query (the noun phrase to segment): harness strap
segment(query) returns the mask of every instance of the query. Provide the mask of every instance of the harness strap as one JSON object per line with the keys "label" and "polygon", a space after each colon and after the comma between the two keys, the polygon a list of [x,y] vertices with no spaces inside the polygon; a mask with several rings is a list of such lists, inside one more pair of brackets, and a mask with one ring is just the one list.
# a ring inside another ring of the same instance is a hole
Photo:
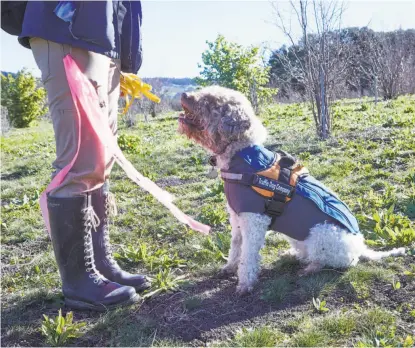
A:
{"label": "harness strap", "polygon": [[222,179],[232,181],[230,180],[238,181],[242,180],[243,174],[231,173],[225,172],[221,172],[221,175]]}
{"label": "harness strap", "polygon": [[265,198],[268,198],[266,202],[265,213],[273,218],[272,222],[283,213],[285,206],[291,199],[294,193],[299,177],[308,174],[308,170],[297,162],[294,157],[285,154],[281,155],[276,152],[276,159],[273,166],[266,171],[258,173],[233,173],[221,171],[221,176],[223,180],[232,183],[236,183],[248,186]]}
{"label": "harness strap", "polygon": [[294,187],[289,184],[276,180],[270,178],[265,176],[253,173],[237,173],[221,172],[221,176],[223,180],[228,182],[242,184],[248,186],[254,186],[264,190],[270,191],[274,193],[274,195],[279,195],[290,198],[292,197],[294,191]]}

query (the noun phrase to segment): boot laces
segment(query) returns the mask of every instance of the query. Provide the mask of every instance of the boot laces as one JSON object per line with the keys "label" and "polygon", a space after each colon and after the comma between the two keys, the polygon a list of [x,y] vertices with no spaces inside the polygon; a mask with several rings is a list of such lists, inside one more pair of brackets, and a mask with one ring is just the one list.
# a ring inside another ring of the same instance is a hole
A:
{"label": "boot laces", "polygon": [[106,196],[106,207],[107,215],[115,216],[119,213],[118,212],[116,204],[115,196],[113,193],[109,192]]}
{"label": "boot laces", "polygon": [[89,278],[94,279],[94,283],[96,284],[100,281],[108,281],[96,268],[93,251],[93,245],[91,232],[93,228],[95,232],[100,223],[100,221],[92,206],[88,206],[81,211],[84,215],[84,226],[85,230],[84,241],[84,257],[86,269],[87,272],[90,273]]}
{"label": "boot laces", "polygon": [[105,213],[103,233],[103,237],[105,249],[106,256],[111,265],[115,267],[119,267],[116,261],[113,257],[112,252],[112,247],[110,243],[109,230],[109,217],[114,216],[118,213],[116,204],[115,197],[112,193],[108,192],[105,197]]}

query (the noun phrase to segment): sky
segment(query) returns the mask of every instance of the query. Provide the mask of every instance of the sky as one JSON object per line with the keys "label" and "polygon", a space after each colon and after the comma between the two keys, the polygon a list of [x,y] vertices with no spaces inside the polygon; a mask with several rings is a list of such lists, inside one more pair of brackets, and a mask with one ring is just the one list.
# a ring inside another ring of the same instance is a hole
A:
{"label": "sky", "polygon": [[[138,76],[145,77],[196,77],[199,72],[198,63],[201,63],[201,55],[207,48],[206,40],[214,41],[218,34],[223,34],[227,39],[246,46],[259,45],[268,49],[275,49],[288,42],[275,24],[276,17],[271,1],[267,0],[246,1],[236,0],[209,1],[197,0],[180,1],[170,0],[142,0],[143,14],[142,34],[143,38],[143,64]],[[367,26],[376,31],[415,28],[415,0],[391,0],[387,1],[371,0],[360,1],[356,0],[345,1],[346,10],[343,16],[343,27],[356,26],[360,27]],[[41,76],[30,50],[19,45],[17,38],[1,31],[0,37],[1,53],[1,70],[15,72],[26,66],[35,76]],[[289,7],[288,1],[279,0],[275,2],[287,16]]]}

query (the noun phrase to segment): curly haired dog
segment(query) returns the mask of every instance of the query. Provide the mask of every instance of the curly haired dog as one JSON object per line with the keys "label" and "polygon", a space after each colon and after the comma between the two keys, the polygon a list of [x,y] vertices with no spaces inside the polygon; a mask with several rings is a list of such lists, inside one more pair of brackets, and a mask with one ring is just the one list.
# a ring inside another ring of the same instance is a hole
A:
{"label": "curly haired dog", "polygon": [[[184,134],[210,152],[216,158],[216,165],[221,171],[222,179],[225,172],[225,187],[232,230],[231,246],[227,263],[222,269],[223,274],[231,274],[237,272],[239,281],[237,289],[238,293],[243,294],[251,291],[257,280],[260,267],[260,250],[263,246],[267,230],[272,230],[284,233],[291,246],[290,253],[306,264],[303,274],[319,271],[324,266],[340,268],[356,265],[360,258],[376,260],[392,255],[404,255],[405,249],[399,248],[388,251],[371,251],[365,244],[356,220],[345,204],[332,192],[321,183],[309,175],[300,175],[293,194],[287,198],[281,215],[274,217],[268,214],[267,200],[257,192],[266,192],[241,181],[244,174],[251,177],[259,172],[264,173],[274,166],[277,157],[290,160],[291,156],[283,152],[275,155],[262,146],[267,136],[267,131],[254,113],[252,106],[245,96],[236,91],[216,86],[211,86],[188,94],[183,93],[181,101],[184,112],[179,117],[179,133]],[[281,192],[285,194],[284,187],[290,187],[265,178],[265,184],[283,187]]]}

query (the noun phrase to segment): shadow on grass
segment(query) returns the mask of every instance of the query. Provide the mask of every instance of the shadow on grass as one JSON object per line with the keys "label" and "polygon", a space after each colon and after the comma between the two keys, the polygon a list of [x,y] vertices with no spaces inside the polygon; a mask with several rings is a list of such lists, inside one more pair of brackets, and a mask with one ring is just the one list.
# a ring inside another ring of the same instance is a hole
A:
{"label": "shadow on grass", "polygon": [[[328,284],[335,283],[342,274],[326,271],[312,276],[298,277],[297,272],[302,268],[296,261],[287,257],[281,257],[272,267],[262,270],[259,283],[251,294],[241,297],[236,294],[236,278],[224,279],[214,275],[195,282],[184,287],[181,292],[163,294],[155,298],[147,300],[137,312],[139,316],[129,315],[130,319],[117,329],[122,332],[129,331],[123,326],[141,328],[146,328],[145,332],[135,332],[136,338],[128,342],[123,334],[123,345],[132,346],[138,344],[133,340],[151,340],[152,344],[176,341],[189,342],[193,340],[192,344],[202,344],[212,335],[223,336],[223,331],[227,332],[236,324],[243,322],[263,321],[263,317],[270,317],[274,323],[285,320],[284,314],[298,307],[310,305],[312,297],[318,297]],[[95,330],[91,330],[88,335],[96,336]]]}
{"label": "shadow on grass", "polygon": [[87,322],[86,329],[81,337],[76,339],[69,339],[64,346],[118,346],[128,342],[130,345],[149,346],[153,326],[149,320],[140,319],[137,313],[137,306],[124,307],[104,313],[100,312],[72,310],[64,305],[64,299],[61,291],[53,292],[46,290],[36,290],[23,297],[10,299],[11,305],[2,308],[1,314],[2,320],[1,329],[2,333],[1,338],[2,346],[45,346],[46,342],[41,330],[44,314],[54,319],[58,314],[60,308],[64,317],[68,311],[73,311],[74,322]]}
{"label": "shadow on grass", "polygon": [[44,341],[41,335],[40,329],[43,318],[43,314],[49,315],[53,317],[57,315],[59,308],[63,307],[63,298],[60,292],[56,293],[46,290],[36,290],[20,297],[17,296],[6,300],[10,305],[5,305],[4,297],[1,312],[1,332],[2,330],[1,339],[3,346],[40,346],[44,345]]}
{"label": "shadow on grass", "polygon": [[10,173],[5,173],[1,174],[1,180],[10,181],[17,180],[26,177],[35,175],[41,170],[40,168],[24,166],[16,166],[14,172]]}
{"label": "shadow on grass", "polygon": [[[87,330],[81,338],[74,340],[71,344],[78,346],[141,346],[164,345],[182,345],[192,340],[192,344],[201,344],[217,336],[221,338],[233,333],[236,324],[269,321],[282,324],[291,310],[304,310],[309,308],[312,297],[318,297],[323,290],[337,281],[341,274],[337,272],[325,271],[305,277],[297,276],[301,266],[292,258],[283,256],[270,266],[261,272],[259,283],[251,294],[240,297],[235,294],[237,278],[224,279],[214,274],[184,286],[180,292],[165,293],[139,304],[104,313],[74,311],[74,320],[87,322]],[[8,302],[13,304],[2,309],[2,341],[4,346],[19,345],[40,346],[44,342],[39,330],[44,314],[55,317],[62,306],[63,314],[70,309],[64,307],[61,292],[55,293],[45,290],[40,290]]]}
{"label": "shadow on grass", "polygon": [[415,219],[415,201],[412,199],[405,199],[402,203],[404,207],[404,212],[409,218],[410,219]]}

